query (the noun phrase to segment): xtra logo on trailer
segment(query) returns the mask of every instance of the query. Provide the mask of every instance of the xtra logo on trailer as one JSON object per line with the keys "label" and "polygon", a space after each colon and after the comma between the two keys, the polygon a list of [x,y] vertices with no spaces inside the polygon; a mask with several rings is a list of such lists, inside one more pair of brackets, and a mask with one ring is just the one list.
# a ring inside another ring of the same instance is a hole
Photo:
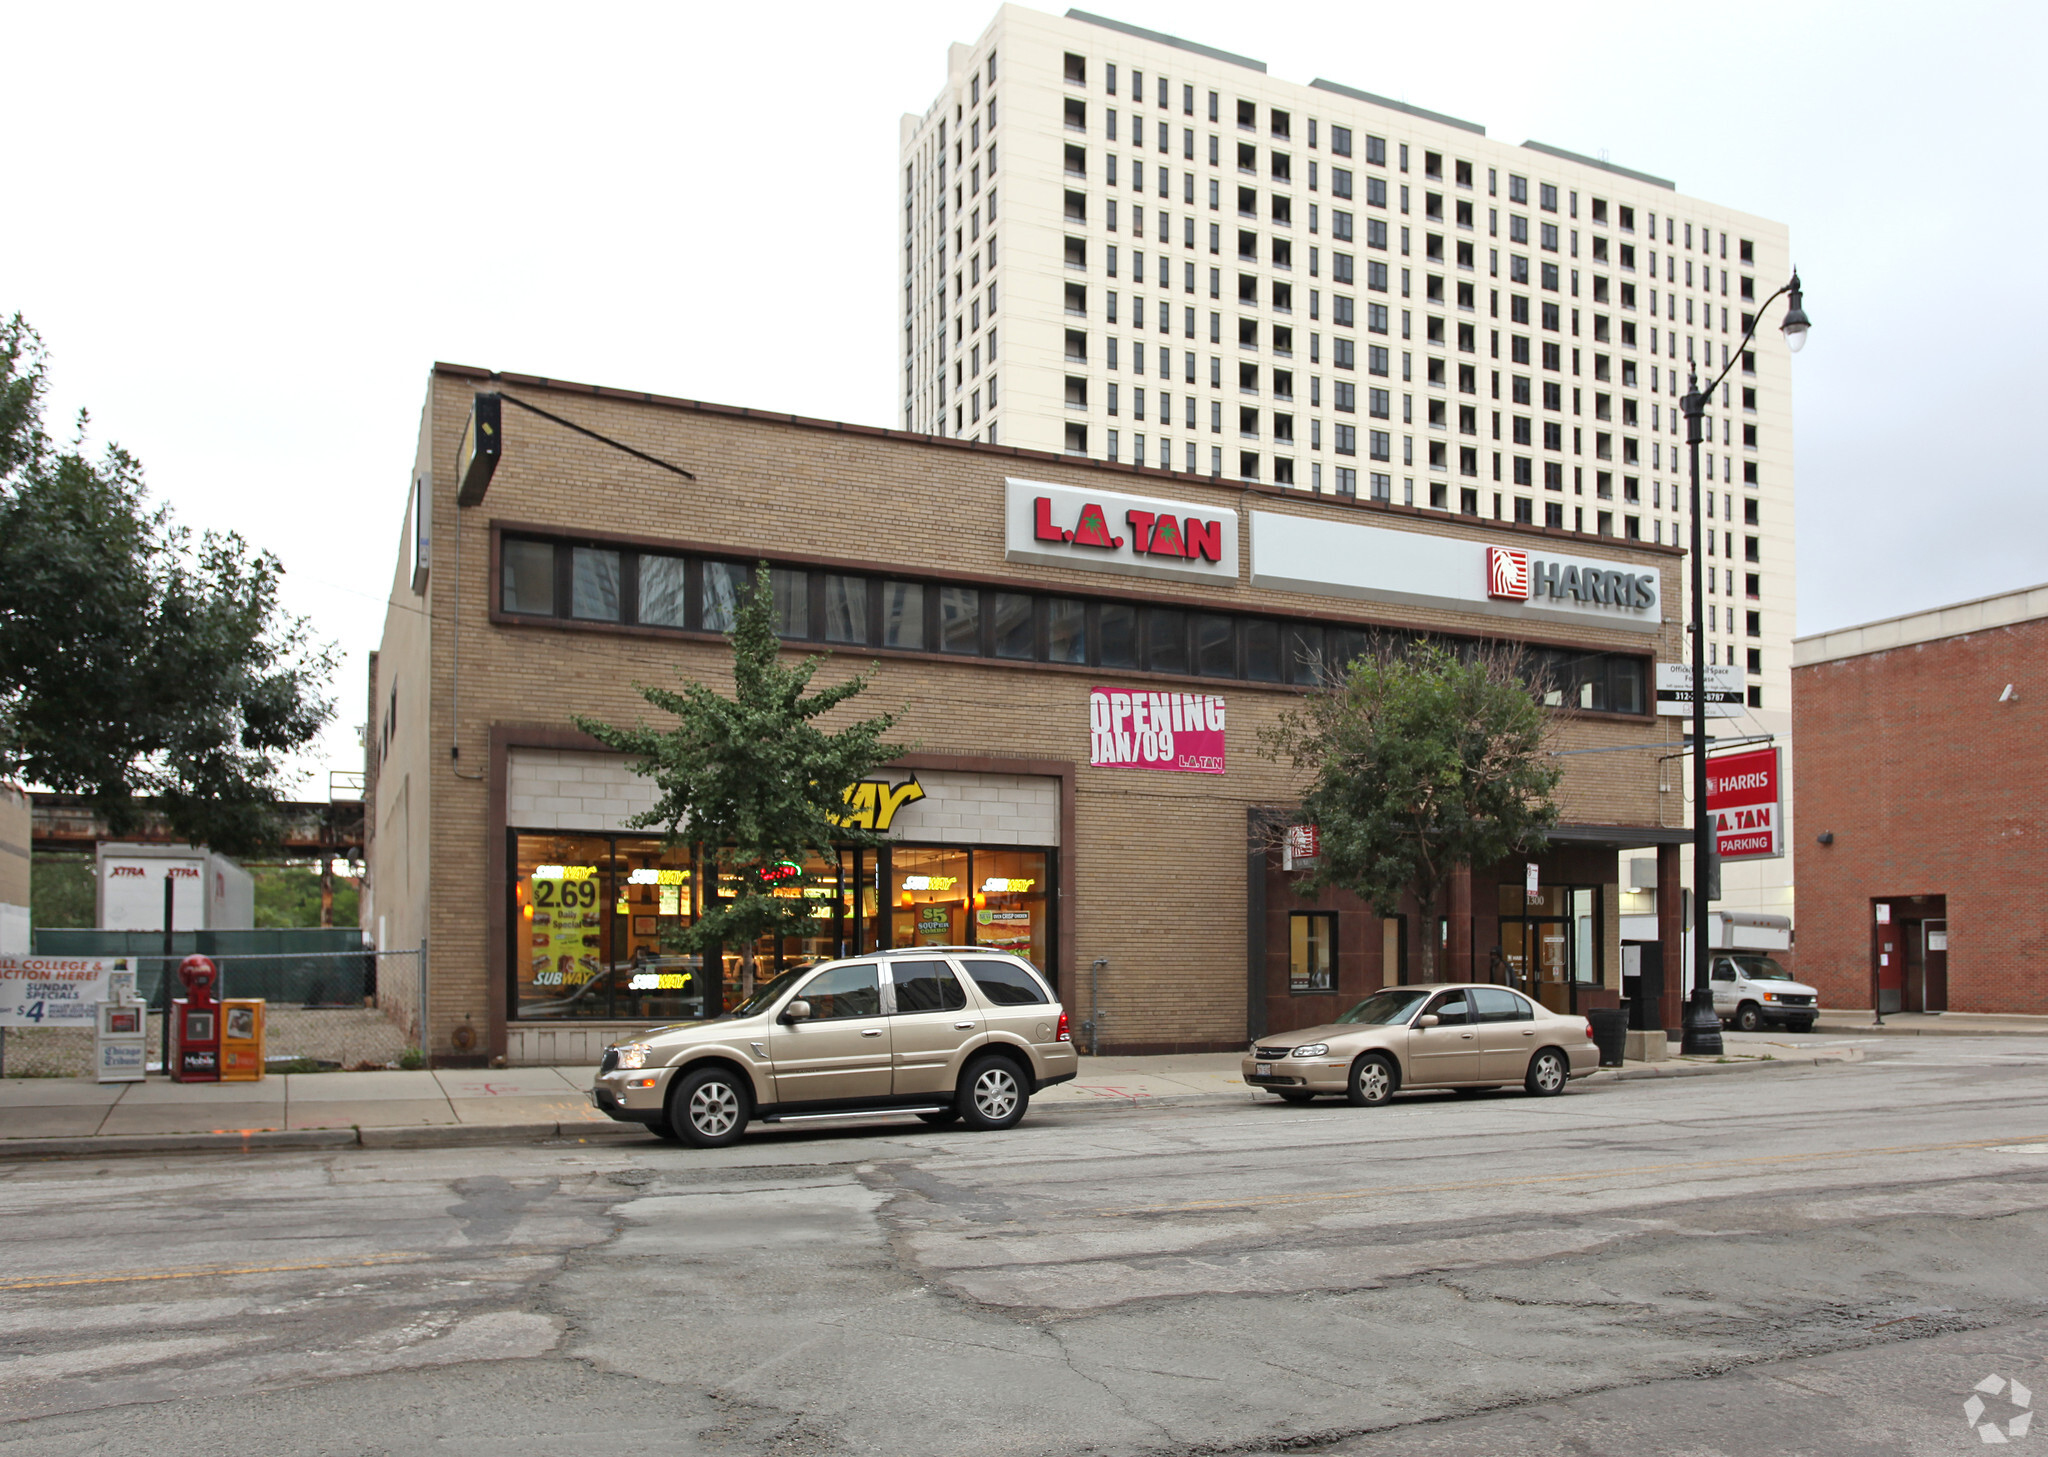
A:
{"label": "xtra logo on trailer", "polygon": [[1090,691],[1091,765],[1216,774],[1225,773],[1225,701],[1221,696],[1165,692],[1127,691],[1098,686]]}
{"label": "xtra logo on trailer", "polygon": [[1487,594],[1494,599],[1537,601],[1546,597],[1575,604],[1616,607],[1640,612],[1655,605],[1657,582],[1655,575],[1617,571],[1582,563],[1534,560],[1524,551],[1490,546],[1487,550]]}
{"label": "xtra logo on trailer", "polygon": [[1236,511],[1192,502],[1158,499],[1012,479],[1006,481],[1006,557],[1013,560],[1117,573],[1234,582],[1237,577],[1238,523]]}

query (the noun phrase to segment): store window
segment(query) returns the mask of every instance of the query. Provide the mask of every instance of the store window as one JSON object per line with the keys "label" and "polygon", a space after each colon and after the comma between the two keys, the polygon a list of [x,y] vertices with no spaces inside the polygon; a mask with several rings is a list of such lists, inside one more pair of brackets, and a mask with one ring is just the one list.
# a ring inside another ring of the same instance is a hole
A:
{"label": "store window", "polygon": [[504,612],[552,615],[555,610],[554,579],[554,548],[550,543],[507,539],[501,547],[501,599]]}
{"label": "store window", "polygon": [[981,602],[979,589],[947,586],[938,589],[940,649],[945,652],[967,654],[980,653]]}
{"label": "store window", "polygon": [[663,934],[683,927],[694,919],[692,859],[688,847],[664,847],[658,839],[562,834],[521,834],[514,836],[514,1008],[519,1017],[671,1020],[715,1014],[718,998],[704,976],[700,958],[666,951]]}
{"label": "store window", "polygon": [[865,644],[868,639],[868,585],[867,578],[828,573],[824,579],[825,611],[824,636],[829,643]]}
{"label": "store window", "polygon": [[681,628],[686,624],[687,595],[686,588],[686,564],[683,558],[644,554],[639,558],[638,609],[637,619],[640,623]]}
{"label": "store window", "polygon": [[1086,605],[1080,600],[1068,598],[1053,598],[1048,601],[1048,660],[1057,663],[1085,664],[1087,660],[1087,641],[1085,627]]}
{"label": "store window", "polygon": [[599,621],[618,621],[620,617],[620,554],[616,551],[576,546],[571,552],[571,616],[581,619]]}
{"label": "store window", "polygon": [[1330,912],[1295,912],[1290,915],[1290,953],[1289,990],[1293,993],[1326,993],[1334,990],[1336,915]]}
{"label": "store window", "polygon": [[889,948],[974,945],[1014,953],[1053,978],[1052,855],[1051,851],[891,845],[785,862],[774,893],[803,903],[802,929],[746,948],[730,944],[709,959],[669,948],[672,934],[693,923],[707,899],[730,893],[738,878],[727,866],[711,870],[702,851],[643,836],[514,831],[509,834],[514,875],[509,1006],[514,1018],[661,1022],[719,1015],[780,970]]}
{"label": "store window", "polygon": [[909,650],[922,650],[925,646],[924,589],[921,584],[889,580],[883,584],[883,646]]}
{"label": "store window", "polygon": [[890,944],[895,947],[965,945],[969,940],[967,916],[970,906],[969,853],[963,850],[895,848],[892,857],[893,906]]}
{"label": "store window", "polygon": [[973,852],[973,944],[1015,952],[1042,970],[1050,969],[1049,881],[1046,852],[978,849]]}

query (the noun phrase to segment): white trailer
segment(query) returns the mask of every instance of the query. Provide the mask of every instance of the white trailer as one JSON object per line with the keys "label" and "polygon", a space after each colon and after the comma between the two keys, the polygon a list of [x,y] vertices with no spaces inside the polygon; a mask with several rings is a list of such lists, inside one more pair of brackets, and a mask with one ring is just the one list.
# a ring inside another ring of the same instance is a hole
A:
{"label": "white trailer", "polygon": [[174,931],[253,929],[253,880],[236,861],[200,846],[110,843],[96,847],[96,920],[99,930],[163,931],[165,881],[172,885]]}

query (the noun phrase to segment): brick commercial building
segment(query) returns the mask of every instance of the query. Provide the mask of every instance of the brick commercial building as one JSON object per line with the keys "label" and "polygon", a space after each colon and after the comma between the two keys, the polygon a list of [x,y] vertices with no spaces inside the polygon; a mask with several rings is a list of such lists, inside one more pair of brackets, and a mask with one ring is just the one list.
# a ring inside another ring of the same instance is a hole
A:
{"label": "brick commercial building", "polygon": [[[756,948],[765,961],[964,941],[1015,947],[1050,973],[1076,1021],[1093,1020],[1105,1050],[1222,1048],[1317,1019],[1419,965],[1413,915],[1381,920],[1345,896],[1306,902],[1252,825],[1299,794],[1295,773],[1261,754],[1258,736],[1299,693],[1318,657],[1346,661],[1384,634],[1525,643],[1558,686],[1564,822],[1528,896],[1521,862],[1461,877],[1439,925],[1447,976],[1521,980],[1559,1009],[1611,1005],[1619,992],[1618,853],[1655,845],[1675,886],[1685,807],[1676,777],[1658,773],[1680,726],[1651,716],[1650,663],[1678,657],[1679,553],[1668,547],[1098,462],[443,365],[432,372],[384,636],[372,667],[366,926],[384,947],[428,944],[426,1043],[435,1059],[590,1060],[622,1030],[718,1011],[735,987],[738,957],[683,958],[662,945],[718,888],[707,853],[627,827],[651,788],[571,724],[574,713],[625,723],[654,715],[634,686],[699,680],[729,692],[733,593],[757,561],[773,565],[780,630],[791,650],[829,654],[820,681],[878,664],[875,686],[844,713],[904,710],[897,737],[915,750],[849,795],[849,811],[891,843],[791,868],[790,893],[815,902],[816,934]],[[469,466],[477,439],[504,445],[492,475]]]}
{"label": "brick commercial building", "polygon": [[1801,861],[1799,971],[1829,1005],[1913,1011],[2048,1014],[2048,916],[2038,894],[2048,877],[2048,791],[2044,791],[2044,703],[2048,703],[2048,585],[1797,640],[1792,701],[1800,787],[1798,830],[1808,847]]}

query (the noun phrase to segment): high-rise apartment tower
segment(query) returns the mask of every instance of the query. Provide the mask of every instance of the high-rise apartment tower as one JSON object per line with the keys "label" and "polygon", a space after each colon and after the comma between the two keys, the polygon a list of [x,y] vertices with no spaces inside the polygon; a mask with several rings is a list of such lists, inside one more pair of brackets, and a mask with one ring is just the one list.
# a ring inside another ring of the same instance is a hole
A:
{"label": "high-rise apartment tower", "polygon": [[[1686,541],[1684,436],[1678,403],[1692,369],[1719,371],[1759,305],[1792,271],[1786,226],[1681,193],[1673,182],[1541,143],[1492,141],[1483,127],[1328,80],[1283,82],[1256,60],[1072,10],[1062,18],[1006,4],[976,43],[951,46],[945,87],[923,113],[903,117],[902,417],[908,430],[1359,498],[1389,509],[1462,513],[1569,532],[1673,542]],[[1787,732],[1794,606],[1791,371],[1774,319],[1713,399],[1702,463],[1709,661],[1745,668],[1749,713],[1712,726],[1716,738]],[[1726,866],[1722,907],[1791,914],[1790,830],[1784,859]],[[1623,914],[1649,908],[1624,880]]]}

